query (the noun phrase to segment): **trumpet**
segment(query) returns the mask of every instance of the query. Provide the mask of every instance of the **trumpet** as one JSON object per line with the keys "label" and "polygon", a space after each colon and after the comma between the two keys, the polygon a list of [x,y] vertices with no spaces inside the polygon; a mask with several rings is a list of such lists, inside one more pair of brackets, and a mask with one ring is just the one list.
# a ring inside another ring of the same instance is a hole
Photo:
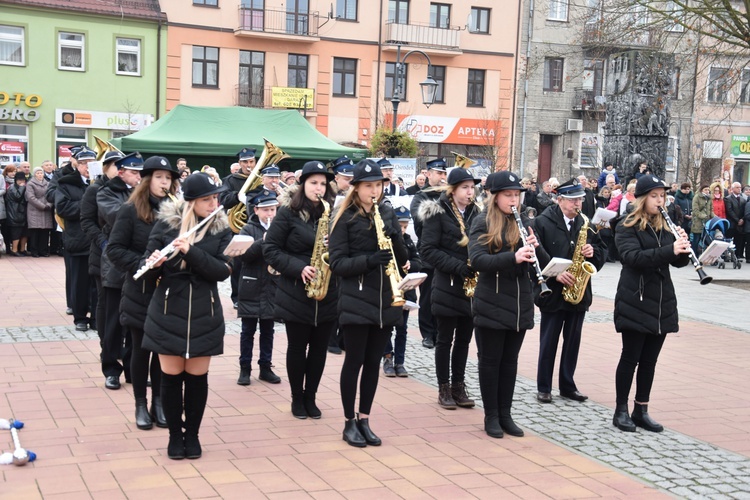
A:
{"label": "trumpet", "polygon": [[[700,279],[700,284],[703,285],[709,284],[713,278],[705,273],[702,264],[695,254],[691,247],[689,252],[690,259]],[[678,228],[671,219],[664,207],[660,206],[659,211],[664,218],[671,231],[675,236],[675,238],[679,238]]]}
{"label": "trumpet", "polygon": [[[534,260],[533,265],[535,270],[537,281],[541,288],[540,295],[541,297],[545,297],[552,293],[552,292],[547,285],[538,261],[536,258],[536,252],[534,252]],[[511,205],[511,209],[519,229],[524,246],[528,245],[527,241],[529,236],[516,207]]]}
{"label": "trumpet", "polygon": [[[174,241],[181,238],[185,238],[198,231],[201,227],[205,225],[216,215],[223,210],[223,206],[221,204],[212,212],[201,221],[190,229],[176,238],[166,246],[160,250],[161,256],[166,256],[174,252]],[[133,275],[133,279],[137,280],[145,274],[148,270],[152,269],[157,261],[153,260],[147,259],[146,263]]]}

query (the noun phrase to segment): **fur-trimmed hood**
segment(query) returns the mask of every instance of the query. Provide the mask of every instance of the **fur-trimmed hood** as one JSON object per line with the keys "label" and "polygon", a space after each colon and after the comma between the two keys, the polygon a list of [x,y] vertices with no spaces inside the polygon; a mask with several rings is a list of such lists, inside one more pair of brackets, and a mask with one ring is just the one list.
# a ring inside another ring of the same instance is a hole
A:
{"label": "fur-trimmed hood", "polygon": [[[418,214],[419,219],[424,221],[429,218],[442,214],[446,212],[446,206],[450,207],[450,202],[445,193],[441,193],[439,198],[426,199],[419,205]],[[475,199],[473,203],[474,204],[476,213],[482,212],[483,208],[483,204],[479,201]]]}
{"label": "fur-trimmed hood", "polygon": [[[183,210],[187,202],[179,199],[176,203],[170,200],[164,200],[159,207],[158,219],[166,222],[170,228],[179,230],[181,226]],[[208,234],[215,235],[229,228],[229,222],[226,213],[220,210],[209,223]]]}

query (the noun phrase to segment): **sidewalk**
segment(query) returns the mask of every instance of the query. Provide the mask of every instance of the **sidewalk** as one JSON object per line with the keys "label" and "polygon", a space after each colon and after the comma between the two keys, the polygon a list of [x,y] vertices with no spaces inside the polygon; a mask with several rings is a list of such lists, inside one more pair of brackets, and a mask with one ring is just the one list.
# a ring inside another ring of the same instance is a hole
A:
{"label": "sidewalk", "polygon": [[[372,425],[385,444],[358,450],[343,443],[338,378],[343,356],[329,355],[319,395],[323,419],[299,421],[291,416],[284,365],[285,335],[278,324],[273,362],[284,381],[274,387],[254,379],[250,387],[236,386],[239,328],[228,300],[224,300],[228,329],[224,355],[211,361],[209,402],[201,434],[205,454],[197,461],[172,461],[165,457],[167,430],[138,431],[134,424],[131,385],[117,391],[104,390],[95,333],[88,331],[88,340],[75,340],[70,317],[65,315],[62,259],[0,258],[0,293],[5,303],[0,315],[0,383],[0,418],[14,417],[27,422],[20,434],[21,444],[39,455],[38,461],[25,467],[0,466],[0,498],[222,498],[513,498],[647,498],[679,493],[681,477],[664,482],[635,471],[633,464],[607,465],[615,462],[591,450],[590,441],[611,455],[620,455],[678,438],[686,450],[714,450],[716,472],[730,462],[740,468],[739,478],[714,477],[716,486],[742,479],[750,453],[750,400],[737,381],[750,380],[745,356],[750,350],[750,335],[698,321],[682,321],[682,331],[668,338],[657,372],[651,412],[667,427],[687,436],[666,432],[657,438],[641,432],[628,436],[628,448],[623,448],[621,434],[610,425],[614,394],[613,372],[619,355],[619,340],[611,321],[612,300],[598,297],[586,323],[577,380],[592,401],[581,406],[556,399],[554,405],[540,405],[533,400],[538,330],[528,331],[520,362],[515,414],[528,433],[525,438],[492,439],[484,435],[482,409],[447,411],[436,406],[430,363],[432,352],[419,347],[413,327],[406,360],[413,376],[407,379],[381,379],[372,414]],[[24,334],[51,336],[59,341],[21,342],[2,339]],[[721,287],[725,302],[739,303],[747,292]],[[617,269],[606,269],[594,282],[616,286]],[[577,447],[563,421],[566,415],[571,428],[586,436]],[[700,478],[684,489],[685,496],[699,496]],[[10,435],[0,441],[0,451],[10,451]],[[649,466],[647,459],[636,457],[629,460]],[[742,455],[714,449],[701,440]],[[470,371],[475,372],[475,355],[472,351]],[[720,291],[712,286],[705,295]]]}

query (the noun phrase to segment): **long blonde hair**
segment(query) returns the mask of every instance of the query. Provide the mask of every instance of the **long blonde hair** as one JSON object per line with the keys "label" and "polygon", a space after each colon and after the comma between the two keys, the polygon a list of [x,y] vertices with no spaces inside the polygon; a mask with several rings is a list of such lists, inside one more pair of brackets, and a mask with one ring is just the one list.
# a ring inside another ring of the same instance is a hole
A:
{"label": "long blonde hair", "polygon": [[502,239],[504,234],[507,239],[507,243],[513,251],[519,246],[521,239],[520,231],[516,223],[500,210],[497,204],[496,200],[499,193],[494,193],[490,195],[487,204],[486,216],[487,226],[487,233],[480,236],[478,241],[481,244],[489,246],[490,251],[503,249],[502,248],[506,242]]}
{"label": "long blonde hair", "polygon": [[625,227],[630,227],[637,226],[637,229],[644,231],[649,225],[656,231],[661,231],[665,230],[669,231],[669,228],[664,218],[661,214],[657,214],[653,215],[646,212],[646,204],[647,196],[645,195],[635,199],[633,203],[634,210],[625,218],[623,225]]}
{"label": "long blonde hair", "polygon": [[[348,191],[343,201],[337,208],[331,226],[331,232],[332,232],[344,212],[353,205],[357,207],[357,210],[352,218],[360,215],[364,217],[368,217],[361,203],[359,196],[355,196],[357,186],[355,183]],[[381,202],[384,196],[383,191],[381,191],[381,195],[377,201],[377,204]]]}

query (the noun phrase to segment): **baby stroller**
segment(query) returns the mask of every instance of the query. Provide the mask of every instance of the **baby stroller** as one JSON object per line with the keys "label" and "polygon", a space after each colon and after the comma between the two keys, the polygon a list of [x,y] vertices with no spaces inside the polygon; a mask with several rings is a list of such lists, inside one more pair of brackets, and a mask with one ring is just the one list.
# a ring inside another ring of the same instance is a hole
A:
{"label": "baby stroller", "polygon": [[700,242],[701,251],[705,250],[714,240],[724,241],[730,244],[718,260],[712,265],[717,265],[719,269],[725,268],[726,264],[731,262],[734,270],[741,267],[741,263],[736,256],[735,249],[732,238],[726,236],[730,226],[729,220],[717,216],[710,219],[705,223]]}

